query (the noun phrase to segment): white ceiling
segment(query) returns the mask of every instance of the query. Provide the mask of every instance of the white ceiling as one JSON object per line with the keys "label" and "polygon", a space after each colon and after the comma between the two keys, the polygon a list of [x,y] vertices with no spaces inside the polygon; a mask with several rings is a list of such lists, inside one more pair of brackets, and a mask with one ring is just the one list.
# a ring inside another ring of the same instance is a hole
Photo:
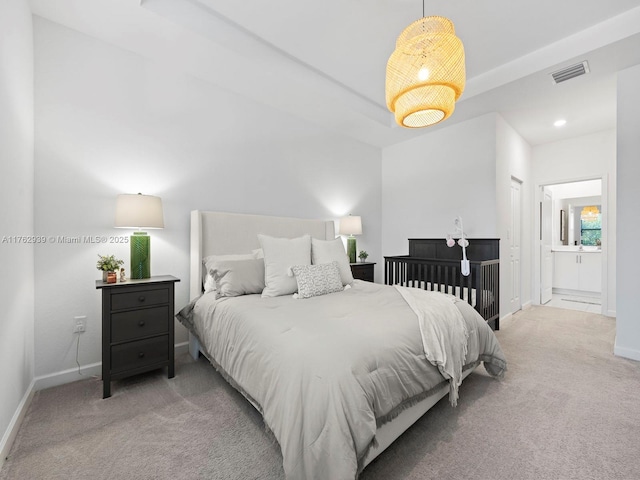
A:
{"label": "white ceiling", "polygon": [[[640,63],[640,0],[538,0],[533,2],[458,0],[432,0],[425,3],[425,15],[444,15],[453,21],[466,51],[467,87],[452,117],[439,126],[416,130],[397,128],[384,103],[385,67],[397,37],[404,27],[423,16],[420,0],[326,0],[314,2],[299,0],[244,1],[226,0],[30,0],[35,14],[166,64],[217,85],[381,148],[489,112],[499,112],[532,146],[615,127],[616,71]],[[555,86],[549,72],[587,59],[592,73]],[[568,124],[559,130],[551,124],[558,118],[566,118]]]}

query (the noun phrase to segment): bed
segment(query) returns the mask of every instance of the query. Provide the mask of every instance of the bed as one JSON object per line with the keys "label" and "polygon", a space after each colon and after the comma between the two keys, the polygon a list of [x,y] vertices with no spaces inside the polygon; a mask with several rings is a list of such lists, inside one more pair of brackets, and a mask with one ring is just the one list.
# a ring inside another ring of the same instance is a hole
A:
{"label": "bed", "polygon": [[[226,380],[243,395],[263,416],[266,427],[280,444],[287,479],[353,479],[381,452],[440,399],[448,395],[453,403],[457,397],[457,384],[483,361],[488,373],[499,378],[506,369],[506,362],[492,331],[469,304],[440,295],[438,299],[458,312],[460,322],[448,322],[446,328],[464,328],[466,335],[462,360],[458,366],[459,374],[446,380],[444,364],[434,367],[423,347],[424,329],[431,328],[409,304],[423,302],[429,292],[382,285],[357,280],[333,293],[296,299],[293,295],[277,295],[266,298],[256,293],[219,298],[215,292],[202,293],[208,268],[203,268],[203,259],[224,255],[257,255],[263,246],[266,289],[271,255],[259,234],[268,236],[269,241],[291,239],[296,242],[308,234],[314,244],[335,243],[334,221],[311,220],[198,211],[191,212],[191,302],[176,316],[190,331],[190,352],[195,359],[202,353]],[[298,278],[298,296],[306,291]]]}
{"label": "bed", "polygon": [[452,248],[447,247],[445,239],[409,239],[409,255],[393,256],[385,256],[385,285],[405,285],[432,291],[439,291],[451,294],[467,302],[474,307],[487,322],[491,322],[496,330],[499,330],[499,239],[469,239],[467,250],[471,271],[469,276],[461,275],[460,260],[462,256],[461,247],[457,244]]}

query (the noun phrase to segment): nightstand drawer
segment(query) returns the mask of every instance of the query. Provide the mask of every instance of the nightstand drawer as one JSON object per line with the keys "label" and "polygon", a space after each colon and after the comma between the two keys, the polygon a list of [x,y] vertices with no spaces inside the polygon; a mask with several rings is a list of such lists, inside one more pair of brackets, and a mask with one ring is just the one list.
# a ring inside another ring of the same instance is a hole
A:
{"label": "nightstand drawer", "polygon": [[122,371],[134,369],[157,363],[167,362],[168,356],[168,344],[167,335],[154,338],[127,343],[111,347],[111,370],[114,375]]}
{"label": "nightstand drawer", "polygon": [[111,314],[111,343],[117,343],[149,336],[168,333],[169,327],[167,318],[170,318],[168,306],[156,307]]}
{"label": "nightstand drawer", "polygon": [[169,302],[169,289],[165,288],[158,289],[149,289],[132,292],[122,293],[114,293],[111,297],[111,310],[118,310],[132,308],[136,308],[161,304],[165,304]]}
{"label": "nightstand drawer", "polygon": [[374,267],[375,263],[369,262],[365,262],[361,263],[354,263],[350,264],[353,277],[357,279],[370,282],[374,282]]}

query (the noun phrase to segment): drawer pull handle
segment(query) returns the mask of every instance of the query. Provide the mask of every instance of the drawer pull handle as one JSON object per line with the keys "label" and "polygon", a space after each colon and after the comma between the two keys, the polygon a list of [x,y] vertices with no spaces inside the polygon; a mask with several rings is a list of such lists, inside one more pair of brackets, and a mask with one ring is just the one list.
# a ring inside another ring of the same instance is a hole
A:
{"label": "drawer pull handle", "polygon": [[145,355],[145,353],[144,352],[140,352],[138,355],[139,358],[143,358]]}
{"label": "drawer pull handle", "polygon": [[140,301],[138,302],[143,302],[145,301],[145,297],[143,296],[139,296],[138,300]]}
{"label": "drawer pull handle", "polygon": [[145,321],[139,321],[139,326],[142,327],[145,325]]}

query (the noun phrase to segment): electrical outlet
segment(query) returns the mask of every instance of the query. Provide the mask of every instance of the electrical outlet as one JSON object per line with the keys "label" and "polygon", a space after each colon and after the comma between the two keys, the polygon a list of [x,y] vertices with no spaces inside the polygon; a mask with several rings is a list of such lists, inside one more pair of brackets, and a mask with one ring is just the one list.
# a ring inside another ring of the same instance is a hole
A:
{"label": "electrical outlet", "polygon": [[74,319],[74,326],[73,333],[84,333],[86,330],[86,316],[75,316]]}

